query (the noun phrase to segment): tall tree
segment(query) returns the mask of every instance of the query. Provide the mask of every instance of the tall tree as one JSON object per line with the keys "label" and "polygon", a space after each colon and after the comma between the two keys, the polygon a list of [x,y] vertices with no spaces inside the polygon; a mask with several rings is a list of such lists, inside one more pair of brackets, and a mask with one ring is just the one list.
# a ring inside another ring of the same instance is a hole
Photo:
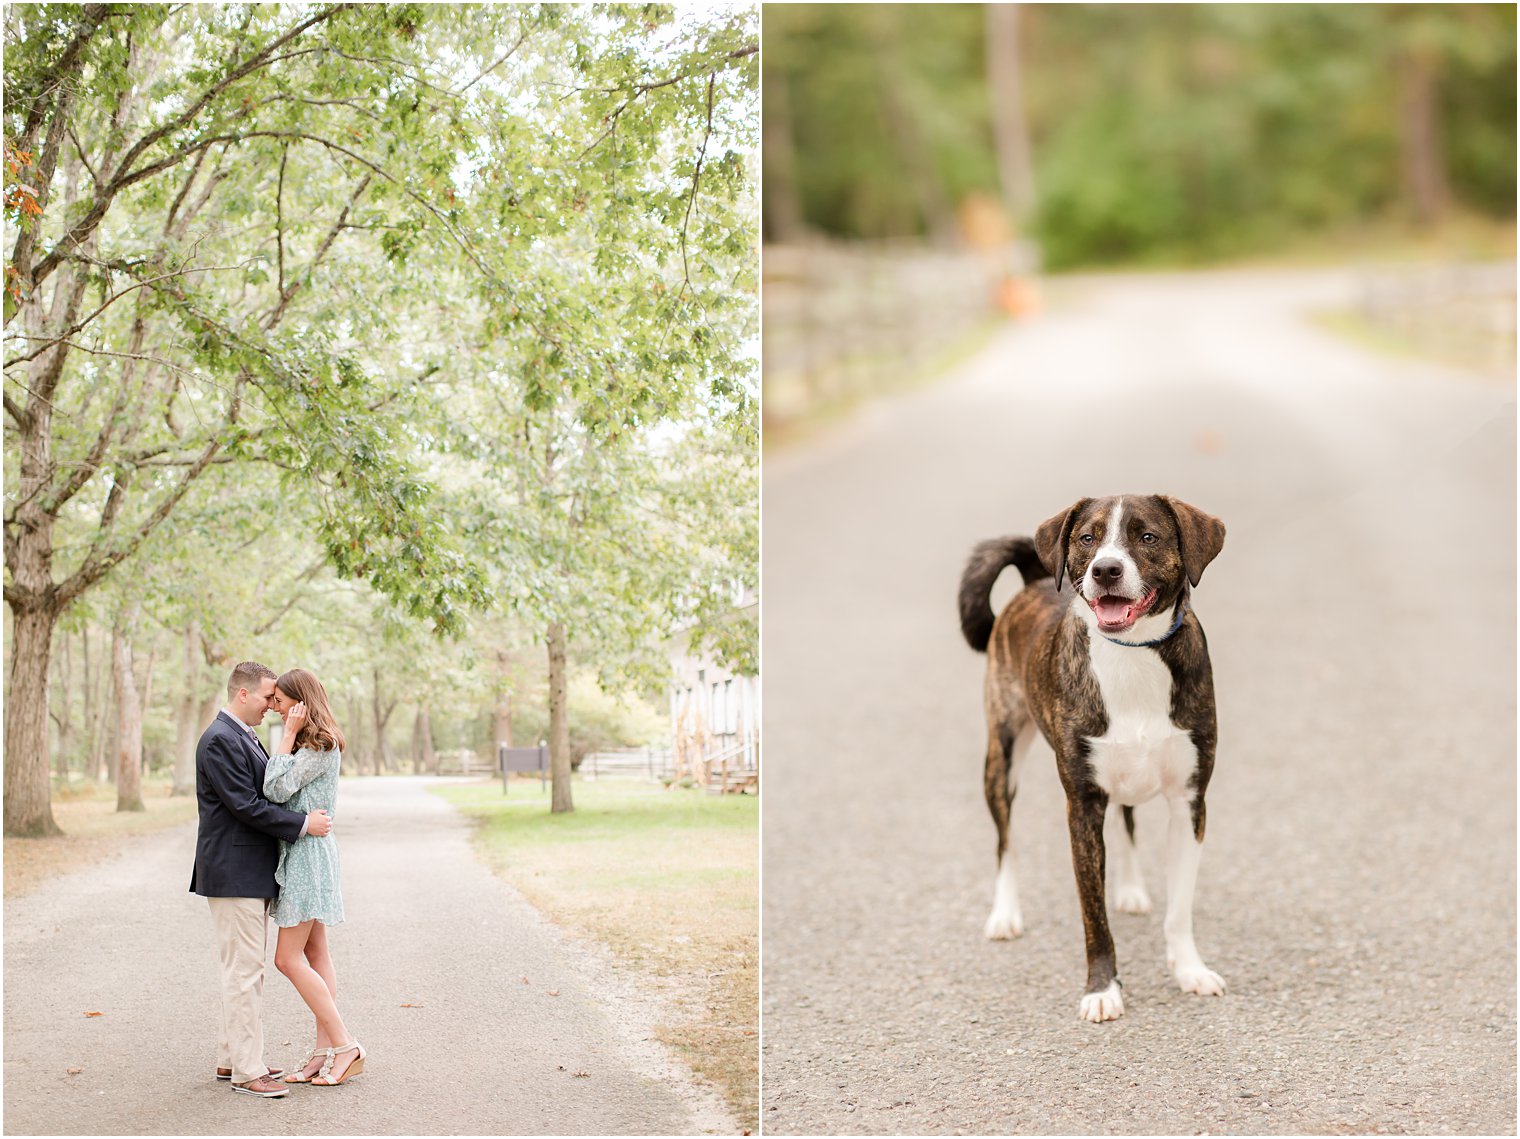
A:
{"label": "tall tree", "polygon": [[495,255],[530,240],[552,310],[519,287],[492,292],[478,344],[480,368],[452,405],[475,412],[452,427],[455,451],[481,474],[465,488],[471,536],[484,560],[498,550],[497,590],[514,612],[541,631],[549,683],[552,810],[571,810],[567,665],[577,641],[602,657],[610,674],[659,645],[694,581],[714,571],[713,542],[670,514],[673,439],[715,428],[741,454],[733,496],[743,502],[754,475],[757,393],[755,375],[757,213],[753,177],[758,46],[752,11],[710,23],[677,24],[672,47],[653,50],[640,16],[620,8],[608,51],[574,60],[574,73],[559,80],[580,96],[541,101],[537,110],[554,132],[576,140],[577,162],[560,168],[534,153],[545,133],[542,121],[503,123],[484,176],[514,187],[507,224],[490,248]]}
{"label": "tall tree", "polygon": [[[439,251],[468,260],[469,241],[451,220],[442,174],[457,162],[462,122],[448,112],[458,93],[433,81],[485,76],[503,43],[522,39],[537,16],[526,9],[466,21],[445,12],[434,42],[424,38],[420,8],[339,5],[315,9],[47,5],[7,10],[6,155],[15,159],[5,205],[17,235],[7,263],[6,443],[20,459],[7,473],[5,598],[15,620],[6,731],[5,833],[55,834],[46,787],[48,661],[57,617],[144,545],[209,469],[221,464],[269,463],[309,491],[304,515],[340,572],[367,577],[414,616],[454,630],[465,607],[482,601],[481,580],[455,553],[415,471],[405,422],[428,368],[407,367],[387,333],[394,306],[333,304],[375,285],[374,267],[356,255],[368,245],[381,260],[400,242],[436,231]],[[66,523],[86,531],[78,553],[60,551],[54,535]],[[449,57],[457,75],[440,76],[429,55]]]}
{"label": "tall tree", "polygon": [[1035,209],[1035,190],[1027,119],[1024,111],[1020,28],[1025,5],[1013,3],[986,4],[986,40],[988,87],[992,133],[997,161],[1002,200],[1009,215],[1022,230]]}

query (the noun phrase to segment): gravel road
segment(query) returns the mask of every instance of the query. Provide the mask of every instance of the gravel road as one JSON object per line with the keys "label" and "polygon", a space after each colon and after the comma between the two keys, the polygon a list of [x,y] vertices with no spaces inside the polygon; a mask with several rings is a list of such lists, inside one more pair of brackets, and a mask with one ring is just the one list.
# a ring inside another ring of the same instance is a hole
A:
{"label": "gravel road", "polygon": [[[113,863],[59,879],[32,896],[5,902],[5,1131],[9,1134],[735,1134],[734,1123],[715,1093],[696,1085],[652,1037],[660,1011],[594,950],[565,936],[472,857],[468,823],[416,779],[387,777],[343,781],[336,825],[343,856],[346,921],[331,934],[344,1018],[372,1055],[362,1075],[335,1089],[296,1087],[285,1099],[268,1101],[233,1094],[212,1077],[219,1000],[215,951],[206,901],[186,893],[193,856],[194,826],[143,837]],[[289,1068],[310,1044],[310,1015],[270,959],[265,982],[266,1061]]]}
{"label": "gravel road", "polygon": [[[764,821],[763,1128],[767,1133],[1516,1133],[1515,406],[1513,375],[1494,378],[1371,353],[1316,328],[1305,314],[1354,299],[1354,275],[1328,271],[1143,275],[1086,279],[1038,323],[1010,329],[943,383],[876,405],[819,441],[765,462],[764,539],[767,795]],[[1222,999],[1178,993],[1164,963],[1164,807],[1154,802],[1137,810],[1141,860],[1156,912],[1112,917],[1128,1015],[1100,1026],[1078,1020],[1084,951],[1059,782],[1044,743],[1032,754],[1013,814],[1026,932],[1017,942],[988,943],[980,932],[991,903],[996,835],[982,798],[981,658],[960,639],[954,597],[965,557],[977,539],[1023,532],[1085,494],[1170,492],[1223,518],[1230,536],[1194,596],[1213,651],[1221,734],[1194,920],[1202,955],[1230,986]]]}

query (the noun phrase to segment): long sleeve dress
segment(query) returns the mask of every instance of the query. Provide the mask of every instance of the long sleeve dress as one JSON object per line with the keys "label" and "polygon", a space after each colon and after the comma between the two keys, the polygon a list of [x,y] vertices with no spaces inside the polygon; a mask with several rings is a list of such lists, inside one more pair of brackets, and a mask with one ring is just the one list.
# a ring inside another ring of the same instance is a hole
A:
{"label": "long sleeve dress", "polygon": [[[290,927],[314,918],[330,926],[345,920],[340,890],[340,863],[336,839],[331,835],[320,837],[307,834],[292,842],[280,841],[275,879],[281,889],[269,913],[280,927]],[[270,801],[285,804],[288,809],[303,812],[325,809],[334,815],[341,755],[337,748],[325,752],[304,747],[291,754],[277,754],[267,763],[263,792]]]}

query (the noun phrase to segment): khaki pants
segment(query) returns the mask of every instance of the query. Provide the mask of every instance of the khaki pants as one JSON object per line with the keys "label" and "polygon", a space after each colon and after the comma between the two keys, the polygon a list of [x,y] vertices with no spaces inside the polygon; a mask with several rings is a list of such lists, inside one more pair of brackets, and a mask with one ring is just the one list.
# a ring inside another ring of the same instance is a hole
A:
{"label": "khaki pants", "polygon": [[231,1068],[233,1083],[245,1083],[266,1075],[267,1067],[263,1059],[262,996],[264,968],[268,947],[268,898],[208,898],[220,957],[222,989],[222,1023],[217,1052],[217,1067]]}

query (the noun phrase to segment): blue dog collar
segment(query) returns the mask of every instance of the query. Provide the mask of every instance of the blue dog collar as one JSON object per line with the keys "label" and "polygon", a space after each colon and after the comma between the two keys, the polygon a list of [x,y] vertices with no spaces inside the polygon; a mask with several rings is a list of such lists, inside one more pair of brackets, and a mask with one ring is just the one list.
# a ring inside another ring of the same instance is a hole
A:
{"label": "blue dog collar", "polygon": [[1186,592],[1177,602],[1175,618],[1169,630],[1160,637],[1143,642],[1130,642],[1103,635],[1111,643],[1127,647],[1150,647],[1158,645],[1171,638],[1181,627],[1186,615],[1190,608]]}

